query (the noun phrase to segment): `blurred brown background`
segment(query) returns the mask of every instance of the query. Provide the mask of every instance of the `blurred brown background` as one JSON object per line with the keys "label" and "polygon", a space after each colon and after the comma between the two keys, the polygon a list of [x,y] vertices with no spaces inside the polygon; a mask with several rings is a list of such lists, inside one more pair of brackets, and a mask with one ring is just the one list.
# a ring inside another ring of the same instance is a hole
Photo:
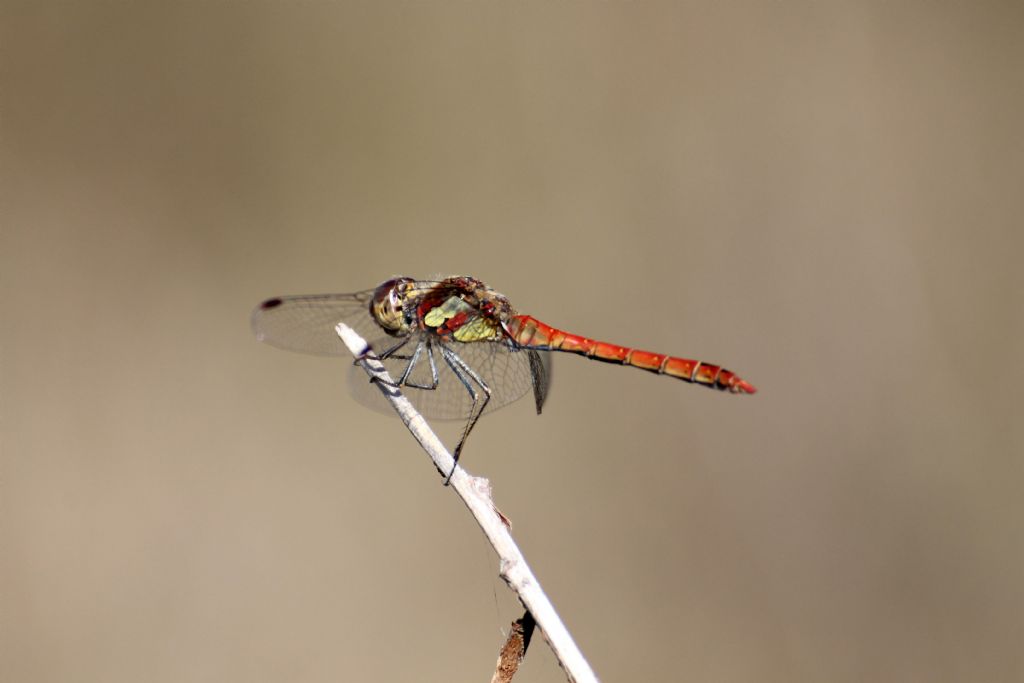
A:
{"label": "blurred brown background", "polygon": [[[603,681],[1012,681],[1024,679],[1024,464],[1021,247],[1024,14],[1018,2],[528,2],[4,2],[2,12],[2,326],[0,341],[0,679],[7,681],[486,681],[515,606],[477,529],[397,420],[367,412],[345,394],[346,363],[284,353],[254,342],[247,324],[250,308],[267,295],[365,289],[392,275],[474,274],[509,296],[522,311],[588,336],[724,363],[760,387],[757,397],[738,398],[571,356],[556,358],[554,391],[542,418],[524,401],[483,420],[469,443],[465,465],[488,477],[539,577]],[[540,639],[519,675],[524,682],[565,680]]]}

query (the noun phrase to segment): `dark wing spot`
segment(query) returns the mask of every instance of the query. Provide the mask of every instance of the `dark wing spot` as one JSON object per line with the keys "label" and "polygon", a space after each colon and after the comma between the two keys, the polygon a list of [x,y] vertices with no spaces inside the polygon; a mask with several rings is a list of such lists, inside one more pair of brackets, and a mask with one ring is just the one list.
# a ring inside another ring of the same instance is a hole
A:
{"label": "dark wing spot", "polygon": [[280,306],[283,302],[281,298],[271,298],[261,303],[260,308],[262,310],[266,310],[274,308]]}

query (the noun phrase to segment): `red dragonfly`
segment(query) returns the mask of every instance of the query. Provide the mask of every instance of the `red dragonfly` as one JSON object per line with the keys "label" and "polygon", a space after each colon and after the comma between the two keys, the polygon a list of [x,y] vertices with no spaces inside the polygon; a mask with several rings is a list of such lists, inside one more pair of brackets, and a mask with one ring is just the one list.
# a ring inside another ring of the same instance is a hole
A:
{"label": "red dragonfly", "polygon": [[538,415],[544,405],[550,374],[547,351],[565,351],[608,362],[627,365],[724,391],[739,394],[753,394],[757,389],[734,373],[717,365],[600,342],[554,328],[530,316],[517,314],[506,297],[471,276],[453,276],[438,280],[416,280],[405,276],[387,280],[374,289],[354,293],[275,297],[262,302],[252,314],[252,327],[258,340],[284,349],[316,355],[345,355],[349,353],[335,332],[337,322],[344,322],[362,335],[406,395],[426,417],[467,420],[453,455],[457,462],[466,439],[481,415],[522,397],[532,389]]}

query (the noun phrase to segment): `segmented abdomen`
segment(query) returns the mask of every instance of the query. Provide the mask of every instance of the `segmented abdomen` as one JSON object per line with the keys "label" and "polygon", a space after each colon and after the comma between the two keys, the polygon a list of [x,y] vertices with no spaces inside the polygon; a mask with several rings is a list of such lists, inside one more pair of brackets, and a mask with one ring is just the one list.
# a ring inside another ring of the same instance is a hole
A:
{"label": "segmented abdomen", "polygon": [[717,365],[619,346],[586,338],[554,328],[530,316],[521,315],[512,317],[506,326],[506,330],[513,340],[522,347],[575,353],[599,360],[627,365],[725,391],[752,394],[756,392],[756,388],[732,372]]}

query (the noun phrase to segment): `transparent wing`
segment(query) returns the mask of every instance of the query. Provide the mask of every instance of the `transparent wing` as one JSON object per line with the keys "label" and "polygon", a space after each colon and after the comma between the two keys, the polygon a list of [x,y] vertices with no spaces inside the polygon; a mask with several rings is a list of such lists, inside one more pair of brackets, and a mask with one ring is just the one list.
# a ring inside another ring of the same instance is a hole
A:
{"label": "transparent wing", "polygon": [[[478,342],[468,343],[431,341],[432,351],[428,354],[423,338],[413,338],[396,356],[383,360],[393,380],[398,381],[405,372],[418,345],[422,348],[407,381],[422,386],[433,386],[436,372],[436,388],[426,389],[405,385],[400,390],[428,418],[464,420],[469,415],[472,405],[472,395],[438,348],[442,344],[457,355],[491,390],[491,398],[483,413],[489,413],[533,392],[539,413],[550,379],[550,353],[513,348],[502,342]],[[376,386],[371,385],[363,369],[355,368],[350,375],[350,390],[358,402],[379,412],[393,415],[393,411]],[[388,340],[380,340],[370,345],[377,353],[386,348]],[[475,381],[463,373],[472,389],[481,392]],[[434,361],[432,370],[430,362],[431,353]]]}
{"label": "transparent wing", "polygon": [[[492,392],[484,413],[489,413],[520,398],[532,390],[539,413],[546,395],[550,376],[549,353],[518,349],[505,342],[445,342],[417,331],[406,338],[408,343],[383,362],[396,382],[413,366],[401,390],[426,417],[444,419],[466,419],[474,402],[468,386],[479,393],[483,391],[467,370],[457,373],[441,351],[442,346],[460,359]],[[334,329],[338,322],[345,322],[367,340],[375,353],[381,354],[402,342],[401,338],[387,336],[368,311],[375,289],[355,293],[288,296],[267,299],[252,312],[251,327],[259,341],[287,350],[314,355],[351,357]],[[357,400],[368,407],[387,413],[394,412],[376,387],[371,385],[363,370],[350,374],[350,389]],[[421,351],[414,363],[412,357],[418,347]],[[410,384],[435,387],[427,390]]]}
{"label": "transparent wing", "polygon": [[369,312],[368,306],[375,289],[348,294],[331,294],[276,297],[263,302],[252,313],[251,326],[258,340],[286,350],[316,355],[350,355],[333,328],[342,320],[366,339],[380,337],[382,331]]}

